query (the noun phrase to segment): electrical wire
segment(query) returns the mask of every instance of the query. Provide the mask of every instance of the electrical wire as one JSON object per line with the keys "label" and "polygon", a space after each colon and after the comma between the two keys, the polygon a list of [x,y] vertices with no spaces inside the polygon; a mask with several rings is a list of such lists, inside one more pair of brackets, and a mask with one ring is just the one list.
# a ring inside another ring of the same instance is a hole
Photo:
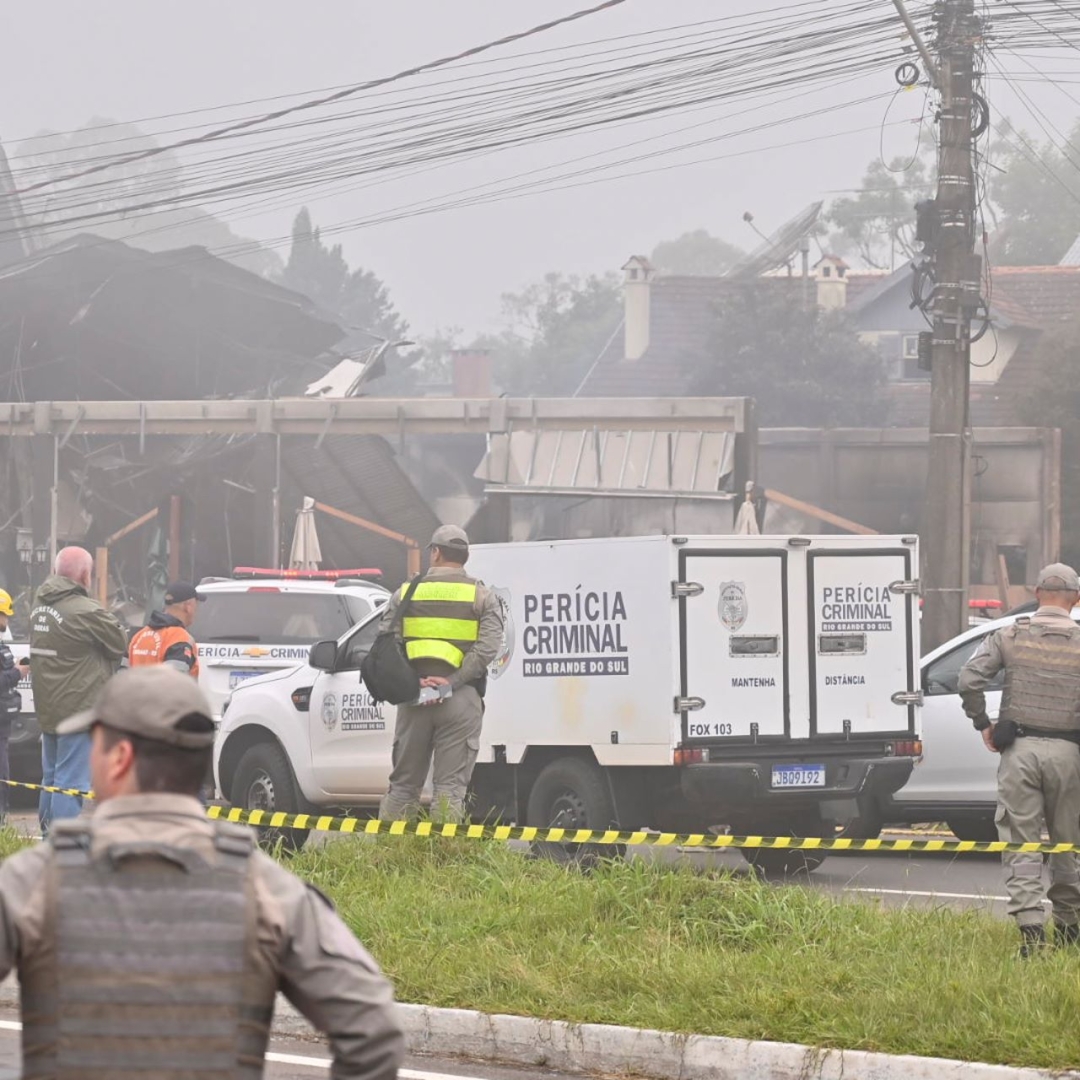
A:
{"label": "electrical wire", "polygon": [[[347,157],[320,161],[314,169],[304,156],[298,157],[295,143],[278,159],[278,171],[268,170],[252,179],[251,160],[237,161],[246,175],[219,171],[229,163],[218,161],[218,173],[197,173],[209,186],[191,186],[179,197],[171,190],[169,177],[143,185],[139,192],[152,197],[103,209],[96,208],[98,192],[91,189],[65,203],[61,199],[50,206],[54,222],[62,229],[81,223],[139,214],[166,206],[195,205],[216,201],[238,210],[237,197],[248,198],[262,189],[282,196],[291,191],[309,191],[337,180],[391,168],[410,168],[426,162],[441,162],[555,137],[562,137],[617,123],[631,123],[731,97],[772,91],[786,85],[803,85],[809,77],[819,81],[836,77],[836,69],[822,65],[823,60],[845,58],[848,70],[868,71],[877,65],[881,38],[894,34],[895,27],[880,17],[865,24],[872,50],[853,56],[848,24],[839,19],[823,31],[817,28],[782,40],[754,57],[759,69],[769,62],[771,75],[751,85],[718,85],[713,91],[691,96],[679,88],[717,74],[717,49],[703,51],[703,62],[682,70],[673,94],[669,72],[658,78],[640,80],[641,70],[630,73],[638,77],[637,85],[617,85],[597,99],[586,98],[575,103],[598,111],[580,123],[557,123],[568,111],[565,100],[502,120],[489,141],[482,138],[492,127],[444,128],[415,141],[379,142],[354,149]],[[809,43],[817,46],[817,53],[808,59],[818,67],[796,66],[777,78],[775,60],[786,55],[798,59]],[[652,107],[618,109],[629,97],[659,94],[669,96]],[[872,4],[852,4],[844,14],[868,10]],[[353,133],[338,138],[339,145]]]}
{"label": "electrical wire", "polygon": [[250,128],[267,124],[297,112],[321,107],[355,95],[455,63],[579,20],[623,4],[627,0],[603,0],[599,4],[572,13],[464,50],[378,79],[372,80],[249,119],[232,123],[197,136],[150,149],[109,162],[103,162],[74,173],[41,181],[16,191],[20,195],[54,184],[73,180],[120,165],[142,160],[184,147],[206,142]]}
{"label": "electrical wire", "polygon": [[[732,117],[799,100],[810,93],[895,66],[899,20],[876,0],[838,0],[824,12],[815,0],[749,13],[526,53],[458,62],[476,50],[365,84],[343,88],[269,112],[232,119],[208,131],[195,124],[166,130],[191,137],[134,153],[112,154],[107,151],[142,135],[74,145],[49,161],[29,147],[14,169],[29,197],[26,208],[41,237],[68,235],[74,228],[130,220],[149,225],[139,236],[180,227],[168,216],[212,208],[232,220],[339,194],[363,191],[529,146],[581,139],[622,127],[654,129],[641,137],[488,182],[381,209],[322,228],[331,235],[426,215],[678,169],[762,151],[742,150],[644,168],[637,167],[831,111],[806,111],[765,124],[719,130]],[[994,20],[1004,32],[985,53],[1013,54],[1035,72],[1021,52],[1035,58],[1059,43],[1080,50],[1080,20],[1053,0],[1010,1]],[[280,96],[161,115],[156,120],[184,119],[292,98]],[[134,176],[117,173],[180,148],[190,159]],[[978,207],[984,236],[990,146],[979,156]],[[290,236],[218,246],[222,254],[287,244]],[[706,113],[702,121],[667,129],[667,117]],[[1000,76],[1020,101],[1017,76],[995,60]],[[672,145],[677,135],[704,128],[704,136]],[[736,103],[746,106],[721,118],[715,110]],[[916,158],[922,146],[928,93],[916,145]],[[582,18],[614,4],[606,3],[566,18]],[[835,111],[855,107],[866,99],[837,103]],[[117,125],[83,129],[105,135]],[[0,219],[0,238],[14,226]],[[433,67],[452,64],[454,69],[435,75]],[[887,110],[878,133],[891,124]],[[80,170],[75,156],[89,152]],[[476,48],[493,49],[507,38]]]}

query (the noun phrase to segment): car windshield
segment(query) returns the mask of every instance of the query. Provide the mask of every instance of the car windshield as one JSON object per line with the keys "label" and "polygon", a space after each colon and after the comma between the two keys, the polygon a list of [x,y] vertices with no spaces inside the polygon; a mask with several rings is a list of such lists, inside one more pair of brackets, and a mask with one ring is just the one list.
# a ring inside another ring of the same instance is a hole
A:
{"label": "car windshield", "polygon": [[203,643],[232,643],[297,645],[310,644],[320,640],[339,638],[374,609],[365,599],[340,593],[302,593],[254,589],[249,591],[208,593],[206,600],[198,605],[197,615],[191,631],[196,641]]}

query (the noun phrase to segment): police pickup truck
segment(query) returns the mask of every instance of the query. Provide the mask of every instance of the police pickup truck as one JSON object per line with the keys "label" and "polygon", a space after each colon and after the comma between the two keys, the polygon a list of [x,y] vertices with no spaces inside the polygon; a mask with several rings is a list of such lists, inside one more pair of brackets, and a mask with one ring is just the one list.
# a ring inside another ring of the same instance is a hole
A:
{"label": "police pickup truck", "polygon": [[[494,588],[506,614],[505,643],[490,672],[485,722],[473,784],[476,815],[540,826],[650,828],[700,832],[723,826],[736,833],[820,836],[876,830],[881,804],[904,785],[920,752],[917,539],[903,536],[673,536],[474,546],[468,569]],[[316,644],[306,664],[247,682],[232,692],[214,751],[219,790],[235,805],[253,809],[293,811],[338,807],[373,813],[388,785],[395,709],[374,701],[359,678],[360,663],[378,632],[374,614],[337,640]],[[818,865],[820,853],[746,850],[753,862],[780,871]]]}

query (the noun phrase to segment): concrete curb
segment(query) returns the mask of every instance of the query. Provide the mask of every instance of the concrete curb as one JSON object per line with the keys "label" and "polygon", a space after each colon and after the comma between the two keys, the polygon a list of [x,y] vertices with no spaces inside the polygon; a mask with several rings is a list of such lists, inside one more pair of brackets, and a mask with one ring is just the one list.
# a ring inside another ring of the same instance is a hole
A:
{"label": "concrete curb", "polygon": [[[578,1024],[408,1004],[398,1004],[411,1053],[463,1057],[499,1063],[538,1066],[574,1073],[631,1074],[656,1080],[838,1080],[1080,1080],[1080,1072],[1062,1072],[859,1051],[821,1050],[802,1045],[672,1033],[595,1024]],[[280,1002],[274,1029],[296,1037],[310,1031],[305,1022],[286,1002]]]}
{"label": "concrete curb", "polygon": [[[844,1080],[1080,1080],[1080,1071],[1063,1072],[850,1050],[822,1050],[803,1045],[673,1033],[596,1024],[578,1024],[401,1003],[398,1008],[410,1052],[444,1057],[455,1056],[495,1063],[545,1067],[571,1073],[631,1074],[656,1080]],[[279,996],[273,1027],[274,1036],[322,1040],[288,1002]],[[0,1006],[18,1007],[18,984],[11,978],[0,986]]]}

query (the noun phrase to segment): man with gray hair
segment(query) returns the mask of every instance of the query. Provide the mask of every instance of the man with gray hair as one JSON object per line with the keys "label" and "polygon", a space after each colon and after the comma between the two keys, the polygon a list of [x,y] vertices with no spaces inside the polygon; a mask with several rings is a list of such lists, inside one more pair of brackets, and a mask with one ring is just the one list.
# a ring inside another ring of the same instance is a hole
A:
{"label": "man with gray hair", "polygon": [[[65,547],[56,556],[53,574],[37,589],[30,621],[31,674],[36,713],[41,731],[43,785],[88,791],[90,783],[89,759],[90,741],[86,733],[60,734],[57,729],[63,721],[87,708],[127,654],[127,634],[117,618],[89,595],[94,562],[89,552],[79,547]],[[77,817],[83,805],[80,797],[42,791],[39,802],[39,818],[43,834],[47,834],[53,819]]]}
{"label": "man with gray hair", "polygon": [[[990,634],[959,674],[959,688],[965,711],[990,752],[999,753],[997,824],[1001,841],[1016,843],[1040,843],[1044,822],[1052,843],[1080,845],[1080,630],[1071,614],[1080,599],[1080,577],[1069,565],[1052,564],[1041,571],[1036,582],[1037,612]],[[1030,957],[1046,946],[1044,898],[1051,900],[1056,945],[1080,945],[1080,864],[1075,853],[1049,855],[1050,887],[1044,894],[1041,854],[1004,852],[1009,913],[1015,918],[1022,935],[1021,956]],[[1004,670],[1004,686],[999,715],[995,722],[986,713],[985,692]]]}

